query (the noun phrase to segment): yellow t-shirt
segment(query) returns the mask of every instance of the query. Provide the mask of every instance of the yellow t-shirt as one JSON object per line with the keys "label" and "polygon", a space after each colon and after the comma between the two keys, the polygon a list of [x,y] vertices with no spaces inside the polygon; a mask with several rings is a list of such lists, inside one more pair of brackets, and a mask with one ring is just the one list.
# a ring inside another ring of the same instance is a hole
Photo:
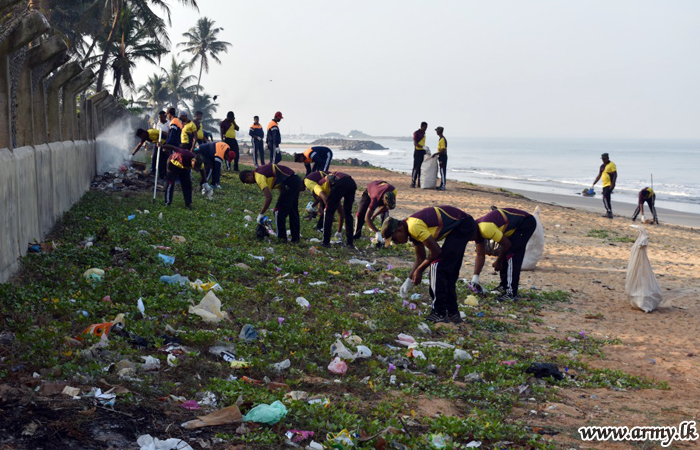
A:
{"label": "yellow t-shirt", "polygon": [[409,217],[406,221],[407,223],[409,235],[420,242],[423,242],[432,236],[435,237],[435,233],[438,227],[428,227],[426,223],[422,220],[417,218]]}
{"label": "yellow t-shirt", "polygon": [[504,226],[499,227],[492,222],[483,222],[478,224],[479,230],[481,235],[484,239],[491,240],[498,242],[502,241],[503,236],[510,237],[514,233],[515,229],[509,230],[504,233],[507,224],[502,225]]}
{"label": "yellow t-shirt", "polygon": [[190,142],[189,134],[195,135],[197,132],[197,128],[194,122],[190,122],[182,128],[181,137],[181,143],[185,144]]}
{"label": "yellow t-shirt", "polygon": [[602,177],[603,187],[606,187],[611,186],[612,183],[610,174],[614,172],[616,172],[616,166],[613,162],[609,162],[605,167],[603,171]]}
{"label": "yellow t-shirt", "polygon": [[234,120],[232,123],[231,121],[231,125],[225,133],[224,136],[225,138],[236,139],[236,131],[235,127],[236,125]]}
{"label": "yellow t-shirt", "polygon": [[205,140],[204,139],[203,127],[201,123],[200,123],[198,128],[197,131],[197,139],[201,141]]}
{"label": "yellow t-shirt", "polygon": [[320,195],[322,191],[326,196],[330,195],[330,184],[326,177],[326,182],[321,185],[322,184],[315,183],[315,186],[313,186],[313,191],[316,195]]}
{"label": "yellow t-shirt", "polygon": [[447,147],[447,145],[445,137],[444,136],[440,138],[439,139],[438,145],[437,149],[439,153],[443,153],[446,151]]}
{"label": "yellow t-shirt", "polygon": [[[158,142],[158,139],[161,134],[160,130],[154,129],[149,129],[148,131],[149,139],[151,142],[156,143]],[[165,138],[164,140],[161,136],[161,143],[165,143]]]}

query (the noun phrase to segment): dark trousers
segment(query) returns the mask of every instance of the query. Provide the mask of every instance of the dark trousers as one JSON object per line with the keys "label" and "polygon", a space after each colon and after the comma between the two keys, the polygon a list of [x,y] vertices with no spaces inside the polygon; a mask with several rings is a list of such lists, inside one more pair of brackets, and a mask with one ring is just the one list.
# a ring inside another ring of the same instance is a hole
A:
{"label": "dark trousers", "polygon": [[211,172],[211,182],[212,186],[217,186],[220,184],[221,170],[223,164],[223,160],[219,157],[215,157]]}
{"label": "dark trousers", "polygon": [[441,186],[439,187],[446,187],[446,175],[447,159],[447,154],[445,153],[441,153],[438,155],[439,171],[441,179]]}
{"label": "dark trousers", "polygon": [[281,156],[281,152],[277,153],[274,148],[269,148],[270,156],[270,164],[276,164],[280,162],[282,158]]}
{"label": "dark trousers", "polygon": [[298,206],[298,202],[302,181],[296,174],[289,177],[280,188],[280,194],[277,201],[274,212],[275,214],[276,230],[279,240],[287,242],[286,225],[286,220],[289,216],[289,226],[291,233],[291,242],[298,242],[300,238],[300,218]]}
{"label": "dark trousers", "polygon": [[452,315],[459,314],[456,289],[456,285],[467,245],[473,231],[464,220],[460,225],[449,233],[441,247],[442,252],[439,258],[430,265],[430,284],[429,291],[432,301],[432,310],[442,315],[448,314]]}
{"label": "dark trousers", "polygon": [[655,207],[655,193],[652,196],[642,201],[637,207],[633,215],[633,219],[635,221],[641,210],[641,206],[645,201],[647,204],[649,209],[653,215],[654,222],[658,225],[658,219]]}
{"label": "dark trousers", "polygon": [[420,188],[421,169],[424,158],[426,154],[425,150],[415,150],[413,158],[414,158],[412,175],[412,187],[419,186]]}
{"label": "dark trousers", "polygon": [[[240,153],[238,144],[236,139],[228,138],[224,138],[224,141],[230,148],[234,153],[234,165],[233,170],[237,172],[239,169],[238,165],[239,161]],[[229,164],[226,165],[230,168]]]}
{"label": "dark trousers", "polygon": [[[160,159],[158,162],[159,165],[158,170],[158,175],[161,180],[165,180],[166,176],[168,153],[166,150],[160,150]],[[158,156],[158,149],[154,148],[152,155],[151,168],[151,172],[155,177],[155,172]]]}
{"label": "dark trousers", "polygon": [[[371,200],[367,192],[368,191],[364,191],[361,197],[356,215],[355,225],[354,232],[354,239],[356,240],[361,238],[362,234],[362,229],[365,223],[365,217],[367,213]],[[382,223],[388,216],[388,212],[384,212],[381,216]],[[374,210],[369,213],[374,214]]]}
{"label": "dark trousers", "polygon": [[[252,143],[254,159],[254,163],[257,168],[260,165],[265,165],[265,159],[263,141],[256,139],[252,139]],[[259,157],[259,162],[257,161]]]}
{"label": "dark trousers", "polygon": [[312,170],[312,172],[318,171],[322,171],[328,174],[331,163],[334,154],[330,150],[326,153],[317,155],[316,159],[313,161],[314,163]]}
{"label": "dark trousers", "polygon": [[511,246],[506,255],[501,268],[500,273],[501,282],[500,286],[504,288],[507,295],[517,298],[521,268],[524,257],[527,244],[535,230],[537,225],[536,220],[534,216],[528,216],[523,221],[509,238]]}
{"label": "dark trousers", "polygon": [[165,201],[166,205],[171,205],[173,198],[175,185],[175,181],[179,179],[186,206],[192,205],[192,186],[190,169],[183,169],[168,163],[166,190],[165,191]]}
{"label": "dark trousers", "polygon": [[355,181],[349,177],[339,178],[331,187],[331,190],[324,213],[323,245],[329,245],[331,237],[333,225],[333,218],[342,200],[345,217],[346,245],[353,245],[353,221],[352,208],[357,187]]}
{"label": "dark trousers", "polygon": [[603,200],[604,206],[608,215],[612,215],[611,198],[611,194],[612,190],[610,186],[606,186],[608,187],[603,187],[602,196],[603,194]]}

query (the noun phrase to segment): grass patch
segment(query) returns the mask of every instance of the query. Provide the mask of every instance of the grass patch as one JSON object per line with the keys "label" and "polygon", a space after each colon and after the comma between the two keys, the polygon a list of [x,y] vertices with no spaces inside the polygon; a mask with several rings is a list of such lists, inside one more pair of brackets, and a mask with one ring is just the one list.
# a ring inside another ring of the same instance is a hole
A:
{"label": "grass patch", "polygon": [[[543,356],[518,344],[518,333],[529,331],[543,309],[569,301],[569,292],[524,290],[518,303],[499,303],[494,296],[481,297],[479,307],[461,306],[467,326],[436,329],[428,336],[418,330],[428,309],[427,286],[418,287],[417,310],[409,309],[398,296],[399,283],[380,284],[379,277],[386,272],[403,281],[409,270],[387,268],[392,258],[413,259],[411,246],[395,246],[388,249],[362,248],[353,252],[343,248],[319,249],[308,239],[321,237],[313,228],[314,222],[302,220],[302,244],[256,241],[253,224],[243,216],[255,216],[263,200],[258,188],[243,185],[229,172],[223,174],[223,187],[210,203],[196,195],[193,212],[185,209],[178,189],[172,207],[150,201],[150,194],[89,192],[65,215],[49,238],[61,244],[56,252],[24,257],[21,271],[11,284],[0,284],[0,329],[16,333],[12,346],[0,349],[0,382],[11,383],[39,371],[45,379],[79,380],[82,385],[94,386],[102,377],[109,383],[126,385],[133,393],[118,397],[116,409],[126,412],[145,404],[156,404],[174,418],[185,414],[179,406],[162,401],[172,394],[190,399],[209,390],[223,407],[243,398],[243,414],[256,404],[285,400],[289,413],[278,427],[253,427],[249,434],[237,435],[230,429],[211,429],[230,443],[247,443],[259,448],[281,448],[286,429],[315,430],[317,442],[344,429],[372,435],[390,426],[408,429],[409,433],[386,438],[410,448],[425,448],[429,433],[445,434],[457,445],[481,439],[486,447],[507,440],[511,449],[550,449],[553,445],[510,417],[512,408],[522,403],[521,387],[530,383],[525,369]],[[547,344],[571,367],[581,368],[575,382],[587,386],[651,388],[660,386],[619,372],[588,370],[578,359],[565,356],[574,348],[585,354],[597,354],[605,342],[590,340],[575,347],[555,339]],[[205,295],[186,286],[161,284],[159,277],[177,273],[193,279],[216,280],[224,290],[217,294],[231,319],[210,326],[186,311]],[[348,373],[341,377],[329,373],[330,347],[345,332],[360,336],[375,356],[349,363]],[[86,351],[98,339],[85,336],[82,348],[70,347],[64,339],[79,336],[87,326],[111,320],[123,312],[130,337],[111,337],[107,350]],[[472,359],[455,363],[453,349],[422,347],[427,359],[407,358],[407,349],[396,345],[397,334],[406,332],[419,340],[440,341],[468,351]],[[162,361],[159,372],[137,374],[142,381],[126,381],[104,367],[127,358],[138,363],[147,354]],[[243,377],[259,380],[269,378],[329,400],[328,407],[284,399],[284,393],[246,382]],[[165,353],[159,351],[165,339],[176,337],[195,352],[180,358],[176,367],[168,367]],[[214,344],[233,344],[235,356],[250,363],[248,369],[234,369],[207,350]],[[455,412],[449,417],[422,413],[418,398],[449,400]],[[555,391],[551,386],[533,383],[526,396],[544,400]],[[250,344],[237,338],[244,324],[254,325],[260,338]],[[81,275],[92,266],[107,271],[101,282],[87,282]],[[290,359],[291,369],[276,375],[271,364]],[[374,261],[373,270],[347,262],[351,257]],[[162,264],[158,252],[176,257],[174,265]],[[464,300],[469,293],[465,283],[458,283],[458,298]],[[312,306],[307,310],[296,304],[296,297],[305,297]],[[188,242],[174,245],[172,235],[183,235]],[[88,249],[79,243],[92,236],[95,244]],[[145,319],[136,305],[140,297],[145,305]],[[133,346],[134,336],[142,337],[145,347]],[[377,288],[386,292],[369,295],[362,292]],[[386,357],[398,367],[391,374]],[[405,371],[397,361],[404,358],[409,364]],[[356,447],[374,448],[376,440]],[[309,200],[303,193],[299,204]],[[575,381],[556,383],[565,387]]]}

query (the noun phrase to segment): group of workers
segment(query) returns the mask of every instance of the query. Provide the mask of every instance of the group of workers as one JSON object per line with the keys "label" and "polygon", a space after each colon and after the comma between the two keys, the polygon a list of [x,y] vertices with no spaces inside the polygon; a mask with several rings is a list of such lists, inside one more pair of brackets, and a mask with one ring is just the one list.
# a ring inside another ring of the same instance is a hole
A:
{"label": "group of workers", "polygon": [[[413,133],[414,155],[412,174],[411,188],[421,187],[421,175],[422,165],[427,153],[427,146],[425,145],[426,137],[426,133],[428,125],[426,122],[422,122],[420,128]],[[438,139],[437,155],[439,168],[439,173],[441,180],[441,184],[435,189],[445,191],[446,189],[447,157],[447,141],[443,133],[445,128],[440,126],[435,129]]]}
{"label": "group of workers", "polygon": [[[601,155],[602,163],[598,174],[591,187],[590,192],[593,192],[594,187],[600,179],[602,180],[603,192],[602,190],[603,203],[606,211],[602,217],[613,219],[613,214],[612,210],[611,195],[615,189],[617,178],[617,166],[610,160],[608,152]],[[656,195],[651,187],[646,187],[639,191],[638,196],[637,207],[632,217],[632,221],[635,221],[641,212],[641,221],[646,222],[644,211],[644,203],[647,203],[653,218],[651,223],[659,224],[658,217],[655,206]]]}

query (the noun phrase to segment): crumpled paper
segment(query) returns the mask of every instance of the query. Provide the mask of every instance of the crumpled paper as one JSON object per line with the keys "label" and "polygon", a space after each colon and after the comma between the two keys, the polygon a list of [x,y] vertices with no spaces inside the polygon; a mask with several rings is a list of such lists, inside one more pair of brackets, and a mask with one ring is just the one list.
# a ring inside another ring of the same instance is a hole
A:
{"label": "crumpled paper", "polygon": [[234,404],[230,406],[213,412],[204,416],[198,416],[198,419],[186,422],[181,425],[184,429],[194,429],[204,427],[221,425],[235,423],[243,421],[243,417],[237,405]]}
{"label": "crumpled paper", "polygon": [[211,289],[203,298],[197,306],[190,306],[189,311],[190,314],[195,314],[200,316],[205,323],[217,323],[224,319],[229,320],[229,316],[227,312],[221,312],[221,302]]}

